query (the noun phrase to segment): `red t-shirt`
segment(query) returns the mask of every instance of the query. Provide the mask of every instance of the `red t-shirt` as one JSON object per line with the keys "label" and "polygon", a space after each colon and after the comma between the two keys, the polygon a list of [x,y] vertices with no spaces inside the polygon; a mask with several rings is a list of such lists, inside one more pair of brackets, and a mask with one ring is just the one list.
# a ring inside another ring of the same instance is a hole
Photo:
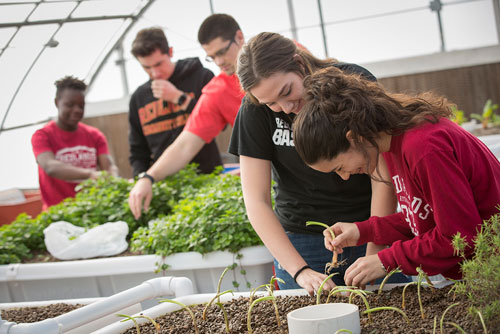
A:
{"label": "red t-shirt", "polygon": [[203,88],[201,96],[192,112],[184,129],[200,137],[207,143],[211,142],[224,128],[228,124],[233,125],[241,103],[245,93],[241,89],[238,77],[234,74],[230,76],[222,72],[215,77]]}
{"label": "red t-shirt", "polygon": [[465,256],[471,257],[473,253],[473,240],[483,220],[487,220],[498,211],[495,207],[500,203],[500,162],[481,141],[448,119],[442,118],[436,125],[427,122],[400,135],[392,137],[390,151],[383,154],[392,178],[401,212],[385,217],[372,217],[367,221],[356,223],[360,231],[360,244],[373,241],[377,244],[387,244],[392,246],[379,252],[378,256],[386,268],[394,269],[399,266],[405,274],[417,275],[416,268],[420,266],[429,275],[443,274],[446,278],[461,279],[460,266],[461,258],[454,255],[454,250],[451,244],[453,236],[459,232],[471,246]]}
{"label": "red t-shirt", "polygon": [[[33,150],[35,157],[42,153],[49,151],[53,153],[56,159],[63,162],[75,166],[95,170],[97,169],[97,157],[102,154],[109,154],[108,146],[106,138],[97,128],[81,123],[78,124],[77,130],[73,132],[65,131],[59,128],[54,121],[50,121],[48,124],[34,133],[31,139]],[[79,182],[71,182],[51,177],[38,165],[39,182],[44,208],[60,203],[65,198],[75,196],[75,187]]]}

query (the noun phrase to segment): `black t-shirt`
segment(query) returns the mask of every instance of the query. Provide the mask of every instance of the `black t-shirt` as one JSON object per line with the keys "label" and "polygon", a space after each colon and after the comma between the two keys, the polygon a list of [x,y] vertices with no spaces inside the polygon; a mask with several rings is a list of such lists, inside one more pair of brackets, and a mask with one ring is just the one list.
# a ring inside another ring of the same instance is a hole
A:
{"label": "black t-shirt", "polygon": [[[312,169],[303,162],[296,151],[293,142],[293,137],[291,128],[292,118],[284,112],[274,112],[265,105],[255,105],[245,97],[235,120],[229,148],[229,153],[272,161],[272,176],[275,183],[275,211],[280,222],[287,231],[303,233],[321,233],[323,228],[315,226],[306,227],[306,222],[310,220],[322,222],[330,225],[338,221],[347,222],[361,221],[368,218],[370,214],[371,194],[371,183],[368,175],[351,175],[348,181],[343,180],[335,173],[323,173]],[[370,72],[360,66],[353,64],[340,63],[333,65],[344,71],[351,73],[358,73],[370,80],[377,80]]]}

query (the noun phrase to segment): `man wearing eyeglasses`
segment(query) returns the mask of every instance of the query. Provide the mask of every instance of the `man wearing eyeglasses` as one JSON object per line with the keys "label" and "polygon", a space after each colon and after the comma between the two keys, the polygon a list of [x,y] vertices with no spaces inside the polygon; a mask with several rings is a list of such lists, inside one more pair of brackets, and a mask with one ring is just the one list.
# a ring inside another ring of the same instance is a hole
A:
{"label": "man wearing eyeglasses", "polygon": [[[148,75],[150,80],[138,87],[131,97],[129,109],[129,121],[130,129],[129,133],[130,155],[129,159],[133,170],[133,175],[143,179],[153,180],[146,172],[151,166],[181,133],[197,101],[202,94],[202,89],[214,76],[211,71],[203,67],[198,58],[191,58],[181,59],[176,62],[172,61],[173,52],[162,29],[158,27],[153,27],[140,30],[132,43],[132,53]],[[209,173],[217,166],[222,164],[219,152],[215,141],[211,140],[200,146],[197,152],[191,156],[188,162],[198,162],[200,172]]]}
{"label": "man wearing eyeglasses", "polygon": [[196,154],[208,143],[212,142],[217,135],[223,130],[226,125],[233,125],[244,94],[240,87],[239,81],[235,73],[236,69],[238,53],[244,43],[244,36],[237,22],[231,16],[224,14],[213,14],[204,20],[199,29],[198,39],[207,56],[206,60],[214,63],[221,69],[221,73],[215,77],[204,87],[201,95],[184,129],[173,144],[169,146],[156,162],[146,172],[146,178],[139,179],[131,191],[128,202],[131,210],[136,219],[140,217],[142,210],[147,211],[152,198],[152,183],[157,180],[161,180],[170,175],[174,174],[187,165]]}

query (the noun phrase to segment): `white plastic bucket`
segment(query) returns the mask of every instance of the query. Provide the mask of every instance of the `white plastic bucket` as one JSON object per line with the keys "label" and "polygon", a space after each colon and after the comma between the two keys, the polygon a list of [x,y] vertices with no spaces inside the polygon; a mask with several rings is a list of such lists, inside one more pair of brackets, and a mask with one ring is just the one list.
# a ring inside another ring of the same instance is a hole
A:
{"label": "white plastic bucket", "polygon": [[355,334],[361,333],[360,325],[359,310],[357,305],[345,303],[330,303],[308,306],[295,310],[287,314],[289,334],[331,334],[341,329],[345,329]]}

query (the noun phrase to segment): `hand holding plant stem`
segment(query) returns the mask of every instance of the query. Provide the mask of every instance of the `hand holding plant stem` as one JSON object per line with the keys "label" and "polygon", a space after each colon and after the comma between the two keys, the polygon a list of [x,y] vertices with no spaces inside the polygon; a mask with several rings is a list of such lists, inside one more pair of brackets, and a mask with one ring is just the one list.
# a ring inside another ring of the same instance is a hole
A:
{"label": "hand holding plant stem", "polygon": [[[338,266],[338,254],[336,250],[333,250],[332,262],[326,264],[325,269],[325,273],[329,273],[329,271],[333,268],[339,267]],[[335,235],[331,228],[327,225],[323,223],[319,222],[312,221],[308,221],[307,223],[306,221],[306,226],[315,225],[321,226],[325,228],[328,232],[330,237],[332,242],[335,238]],[[326,245],[326,240],[325,243]]]}

